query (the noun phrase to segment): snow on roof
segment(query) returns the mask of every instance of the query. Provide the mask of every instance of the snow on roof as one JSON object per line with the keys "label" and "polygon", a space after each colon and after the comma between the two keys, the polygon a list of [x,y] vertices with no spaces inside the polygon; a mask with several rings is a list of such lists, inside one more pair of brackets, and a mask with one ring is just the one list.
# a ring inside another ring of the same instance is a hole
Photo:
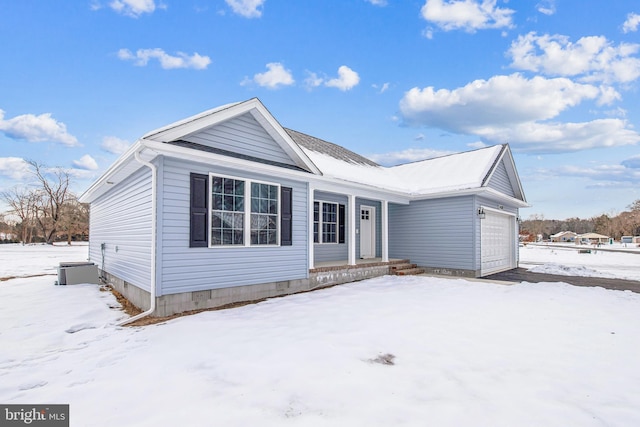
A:
{"label": "snow on roof", "polygon": [[486,177],[503,149],[502,144],[491,147],[405,164],[392,167],[391,170],[405,183],[408,192],[418,194],[425,194],[481,187]]}
{"label": "snow on roof", "polygon": [[372,162],[367,164],[360,163],[311,148],[307,146],[302,146],[305,153],[325,175],[351,182],[359,183],[381,188],[399,191],[412,194],[423,195],[450,191],[479,188],[490,171],[502,150],[503,146],[497,145],[492,147],[415,162],[392,167],[383,167]]}

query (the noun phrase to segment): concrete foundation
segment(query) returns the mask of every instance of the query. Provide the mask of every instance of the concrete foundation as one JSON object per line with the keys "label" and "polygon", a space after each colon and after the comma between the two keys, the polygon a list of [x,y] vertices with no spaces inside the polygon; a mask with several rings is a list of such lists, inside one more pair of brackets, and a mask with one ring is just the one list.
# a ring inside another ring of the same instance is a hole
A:
{"label": "concrete foundation", "polygon": [[[163,317],[187,311],[214,308],[236,303],[258,301],[268,298],[287,295],[366,279],[390,274],[391,266],[405,261],[396,261],[354,265],[347,265],[315,268],[309,271],[309,278],[303,279],[275,282],[226,288],[163,295],[156,298],[156,309],[152,315],[154,317]],[[102,272],[105,281],[121,294],[135,306],[146,311],[150,306],[150,293],[106,272]]]}
{"label": "concrete foundation", "polygon": [[455,277],[474,278],[480,277],[480,271],[459,269],[451,269],[435,267],[420,267],[424,269],[426,274]]}

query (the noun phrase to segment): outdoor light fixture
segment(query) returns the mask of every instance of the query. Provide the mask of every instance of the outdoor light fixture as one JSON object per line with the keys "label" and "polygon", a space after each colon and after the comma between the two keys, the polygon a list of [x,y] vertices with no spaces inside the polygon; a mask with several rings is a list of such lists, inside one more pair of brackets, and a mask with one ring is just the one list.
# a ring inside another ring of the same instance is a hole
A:
{"label": "outdoor light fixture", "polygon": [[482,207],[478,209],[478,215],[480,219],[484,219],[486,215],[485,214],[484,210]]}

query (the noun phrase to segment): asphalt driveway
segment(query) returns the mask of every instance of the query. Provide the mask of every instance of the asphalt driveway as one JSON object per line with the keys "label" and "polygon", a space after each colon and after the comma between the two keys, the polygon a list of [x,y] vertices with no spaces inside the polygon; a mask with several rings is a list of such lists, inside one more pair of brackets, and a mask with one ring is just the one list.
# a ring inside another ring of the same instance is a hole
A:
{"label": "asphalt driveway", "polygon": [[503,281],[510,282],[528,282],[532,283],[547,282],[562,282],[571,284],[576,286],[601,287],[614,290],[629,290],[640,294],[640,281],[592,277],[569,276],[538,273],[530,272],[526,269],[522,268],[515,269],[483,277],[482,279]]}

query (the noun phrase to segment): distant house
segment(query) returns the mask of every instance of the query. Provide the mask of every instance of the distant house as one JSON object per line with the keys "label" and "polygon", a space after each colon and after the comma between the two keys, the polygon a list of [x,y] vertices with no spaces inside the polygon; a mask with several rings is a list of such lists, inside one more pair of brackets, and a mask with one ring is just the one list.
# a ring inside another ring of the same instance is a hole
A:
{"label": "distant house", "polygon": [[610,237],[596,233],[587,233],[581,234],[576,236],[576,241],[575,239],[576,244],[580,244],[609,243]]}
{"label": "distant house", "polygon": [[621,241],[621,243],[627,243],[636,244],[640,243],[640,236],[622,236]]}
{"label": "distant house", "polygon": [[562,231],[560,232],[550,236],[551,242],[574,242],[576,238],[577,234],[577,233],[569,231]]}
{"label": "distant house", "polygon": [[386,168],[338,145],[281,126],[260,101],[255,99],[218,107],[145,134],[81,196],[81,202],[90,203],[90,257],[116,289],[136,305],[157,316],[292,293],[389,273],[394,267],[414,264],[432,273],[475,277],[515,268],[518,261],[518,208],[528,207],[509,146],[499,145],[459,154]]}

